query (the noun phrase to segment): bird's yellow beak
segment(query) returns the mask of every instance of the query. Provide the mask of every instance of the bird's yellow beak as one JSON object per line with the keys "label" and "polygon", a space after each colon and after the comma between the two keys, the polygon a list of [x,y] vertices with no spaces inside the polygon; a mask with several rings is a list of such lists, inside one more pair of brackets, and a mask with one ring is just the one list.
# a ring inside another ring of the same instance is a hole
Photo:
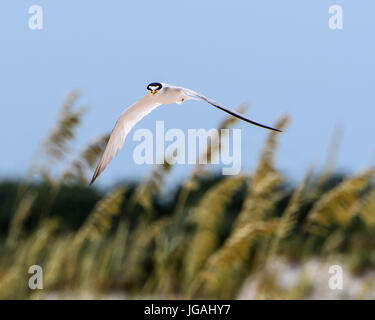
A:
{"label": "bird's yellow beak", "polygon": [[158,92],[156,90],[151,90],[152,95],[154,95]]}

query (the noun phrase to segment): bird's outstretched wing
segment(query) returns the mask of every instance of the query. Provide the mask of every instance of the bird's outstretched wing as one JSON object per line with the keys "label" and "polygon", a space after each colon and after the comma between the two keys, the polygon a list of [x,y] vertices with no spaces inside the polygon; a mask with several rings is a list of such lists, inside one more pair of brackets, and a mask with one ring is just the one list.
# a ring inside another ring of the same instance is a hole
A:
{"label": "bird's outstretched wing", "polygon": [[94,182],[99,175],[103,172],[106,167],[121,148],[124,142],[127,135],[134,125],[154,109],[161,104],[152,100],[152,96],[146,95],[138,101],[125,110],[117,121],[113,129],[108,142],[106,146],[105,150],[98,164],[91,180],[90,185]]}
{"label": "bird's outstretched wing", "polygon": [[279,132],[281,132],[281,130],[261,124],[257,122],[251,120],[241,115],[235,111],[229,108],[223,106],[211,99],[206,97],[203,95],[199,93],[189,89],[181,87],[176,87],[183,91],[185,94],[193,98],[197,98],[202,100],[223,111],[231,115],[249,123],[263,128]]}

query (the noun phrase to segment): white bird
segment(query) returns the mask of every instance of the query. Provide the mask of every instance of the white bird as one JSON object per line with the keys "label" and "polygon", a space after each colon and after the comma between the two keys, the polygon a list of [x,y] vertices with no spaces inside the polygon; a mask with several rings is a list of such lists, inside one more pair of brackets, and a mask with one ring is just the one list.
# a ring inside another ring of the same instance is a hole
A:
{"label": "white bird", "polygon": [[228,108],[223,106],[199,93],[189,89],[164,83],[152,83],[147,86],[148,93],[145,96],[125,110],[117,121],[111,133],[110,137],[103,154],[97,166],[90,183],[90,186],[104,170],[123,145],[125,139],[130,130],[145,116],[157,107],[161,105],[175,103],[180,104],[185,101],[190,100],[202,100],[221,110],[226,112],[233,116],[252,124],[268,129],[280,132],[282,131],[256,122],[255,122],[247,118]]}

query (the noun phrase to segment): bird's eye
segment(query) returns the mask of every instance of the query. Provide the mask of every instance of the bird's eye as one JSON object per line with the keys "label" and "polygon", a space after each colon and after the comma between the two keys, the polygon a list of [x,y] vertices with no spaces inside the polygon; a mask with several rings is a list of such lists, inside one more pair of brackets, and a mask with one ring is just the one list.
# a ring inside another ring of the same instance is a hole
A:
{"label": "bird's eye", "polygon": [[151,83],[147,86],[147,90],[153,91],[157,91],[161,89],[162,87],[163,86],[159,83]]}

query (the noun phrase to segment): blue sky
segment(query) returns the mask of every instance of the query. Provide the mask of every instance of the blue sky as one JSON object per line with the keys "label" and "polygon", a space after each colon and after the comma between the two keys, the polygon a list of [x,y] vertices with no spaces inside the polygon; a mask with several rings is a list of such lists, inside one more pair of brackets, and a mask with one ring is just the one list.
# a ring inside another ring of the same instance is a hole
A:
{"label": "blue sky", "polygon": [[[143,96],[148,82],[160,81],[181,85],[201,92],[225,105],[235,107],[246,100],[252,104],[247,116],[262,123],[271,124],[282,114],[287,113],[293,118],[290,126],[280,137],[280,148],[277,159],[277,167],[294,179],[299,179],[312,163],[322,165],[336,125],[343,125],[345,129],[337,164],[339,169],[352,172],[373,164],[375,160],[375,147],[373,132],[375,114],[374,97],[375,45],[373,38],[375,27],[375,1],[350,1],[142,1],[20,1],[3,0],[0,12],[1,56],[0,64],[1,147],[0,177],[22,176],[30,163],[33,153],[56,119],[58,109],[66,94],[73,88],[83,88],[82,104],[91,104],[91,110],[80,129],[78,142],[82,145],[94,136],[109,131],[124,108]],[[214,128],[224,116],[222,112],[202,102],[188,102],[181,107],[177,105],[164,106],[149,115],[135,128],[155,128],[155,121],[164,119],[166,128],[180,128],[187,132],[188,128]],[[133,164],[132,153],[135,146],[131,133],[118,156],[99,179],[99,184],[107,184],[121,179],[143,177],[151,166]],[[256,162],[267,131],[241,122],[237,127],[242,129],[242,166],[244,172],[251,170]],[[328,7],[334,4],[342,5],[344,15],[344,30],[331,30],[328,26]],[[42,5],[44,24],[43,30],[29,30],[28,25],[28,7],[33,4]],[[179,178],[187,174],[189,165],[177,167],[173,177]]]}

